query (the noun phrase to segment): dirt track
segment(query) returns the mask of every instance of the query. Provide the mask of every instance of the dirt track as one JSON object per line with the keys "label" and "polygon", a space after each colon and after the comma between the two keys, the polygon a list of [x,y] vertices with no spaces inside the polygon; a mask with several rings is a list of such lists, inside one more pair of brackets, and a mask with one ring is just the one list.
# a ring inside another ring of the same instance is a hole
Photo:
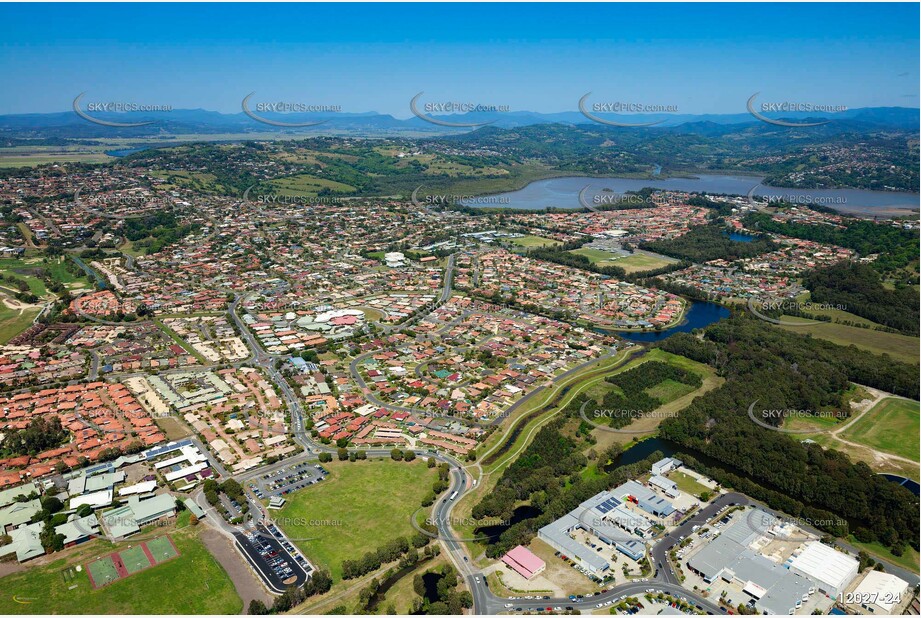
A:
{"label": "dirt track", "polygon": [[270,607],[274,597],[267,592],[261,583],[247,566],[244,560],[233,546],[228,538],[213,529],[203,529],[200,534],[200,538],[207,548],[228,574],[238,594],[243,601],[243,609],[241,613],[246,614],[251,600],[258,599]]}

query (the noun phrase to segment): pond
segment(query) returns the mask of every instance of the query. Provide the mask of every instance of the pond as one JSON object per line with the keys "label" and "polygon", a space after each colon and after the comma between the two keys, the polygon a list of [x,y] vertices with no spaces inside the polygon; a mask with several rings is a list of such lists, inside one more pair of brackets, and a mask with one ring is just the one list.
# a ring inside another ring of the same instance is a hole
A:
{"label": "pond", "polygon": [[730,232],[726,234],[732,241],[738,242],[749,243],[756,241],[756,237],[751,235],[734,232]]}
{"label": "pond", "polygon": [[476,538],[487,537],[488,542],[494,542],[499,536],[513,525],[522,521],[539,516],[543,512],[539,509],[529,505],[523,505],[514,509],[512,516],[508,522],[508,525],[500,524],[479,527],[475,529],[474,534]]}
{"label": "pond", "polygon": [[682,322],[676,326],[658,331],[614,331],[615,335],[624,339],[640,343],[645,343],[659,341],[679,332],[689,332],[699,328],[704,328],[718,321],[729,317],[730,312],[727,308],[715,303],[702,301],[688,301],[690,306]]}

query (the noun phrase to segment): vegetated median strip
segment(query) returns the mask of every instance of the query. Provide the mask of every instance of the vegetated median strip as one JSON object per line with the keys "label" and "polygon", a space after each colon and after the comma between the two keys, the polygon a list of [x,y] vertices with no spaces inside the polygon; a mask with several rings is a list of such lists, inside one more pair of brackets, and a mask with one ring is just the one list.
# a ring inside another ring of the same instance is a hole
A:
{"label": "vegetated median strip", "polygon": [[485,455],[482,460],[483,464],[488,466],[498,461],[501,456],[511,448],[524,430],[526,425],[542,414],[559,407],[558,405],[562,398],[569,394],[575,383],[583,382],[573,394],[587,386],[602,374],[619,366],[636,351],[634,350],[625,350],[610,359],[613,363],[600,366],[583,373],[577,373],[551,389],[542,391],[551,398],[542,403],[534,410],[519,417],[503,436],[501,441],[496,443]]}
{"label": "vegetated median strip", "polygon": [[[559,385],[552,391],[545,391],[548,395],[553,394],[550,401],[545,400],[537,409],[518,418],[501,439],[486,453],[491,453],[498,448],[502,448],[494,462],[503,454],[507,455],[500,463],[482,474],[478,486],[460,496],[455,507],[465,508],[469,503],[468,498],[481,495],[490,486],[486,479],[494,472],[501,471],[505,466],[510,464],[521,450],[526,447],[534,433],[544,424],[553,418],[563,406],[559,405],[561,398],[568,394],[573,397],[609,372],[619,367],[642,349],[636,348],[622,351],[616,356],[602,360],[603,366],[594,368],[587,372],[575,374]],[[521,438],[524,433],[524,440],[514,451],[509,452]],[[540,420],[525,433],[526,426],[536,419]],[[573,381],[583,381],[575,389],[571,388]],[[566,392],[556,392],[562,389]]]}

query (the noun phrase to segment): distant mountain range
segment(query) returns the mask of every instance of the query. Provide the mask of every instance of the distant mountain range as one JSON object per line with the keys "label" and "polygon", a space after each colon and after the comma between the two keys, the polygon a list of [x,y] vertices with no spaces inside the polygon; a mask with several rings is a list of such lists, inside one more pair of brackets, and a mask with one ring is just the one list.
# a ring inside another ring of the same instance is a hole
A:
{"label": "distant mountain range", "polygon": [[[478,127],[451,127],[429,122],[414,116],[404,120],[376,112],[354,113],[263,113],[258,115],[272,122],[291,123],[324,122],[310,127],[283,127],[257,121],[243,112],[228,114],[200,109],[177,109],[167,112],[120,113],[94,112],[87,114],[103,122],[126,123],[151,122],[141,127],[108,127],[86,120],[72,111],[55,113],[0,115],[0,138],[11,139],[89,139],[107,137],[167,137],[194,134],[244,133],[379,135],[446,135],[470,132]],[[874,107],[849,110],[837,113],[779,113],[763,114],[773,119],[797,123],[831,121],[823,126],[836,132],[876,132],[884,130],[919,131],[919,108]],[[702,135],[716,136],[741,130],[742,126],[771,126],[746,113],[701,115],[659,113],[630,115],[612,114],[596,114],[606,120],[624,123],[642,123],[661,122],[652,128]],[[579,112],[544,113],[522,111],[499,113],[472,113],[433,116],[436,120],[448,123],[488,123],[492,127],[508,129],[543,124],[586,125],[606,126],[594,122]]]}

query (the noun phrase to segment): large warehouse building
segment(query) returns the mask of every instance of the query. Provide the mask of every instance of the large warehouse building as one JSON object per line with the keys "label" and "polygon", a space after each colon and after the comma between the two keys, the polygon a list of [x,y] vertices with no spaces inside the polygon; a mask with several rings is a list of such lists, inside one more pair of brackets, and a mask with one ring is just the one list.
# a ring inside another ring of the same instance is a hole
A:
{"label": "large warehouse building", "polygon": [[858,574],[858,559],[835,549],[818,541],[809,543],[799,552],[794,554],[788,561],[789,567],[791,571],[815,581],[819,591],[830,597],[836,597],[845,590]]}
{"label": "large warehouse building", "polygon": [[[653,530],[653,524],[648,517],[671,517],[676,511],[671,503],[640,483],[629,481],[609,491],[604,491],[585,501],[566,515],[539,530],[538,536],[557,550],[575,560],[592,573],[599,574],[610,568],[609,562],[592,549],[572,537],[575,530],[584,530],[634,560],[640,560],[645,556],[646,548],[645,537]],[[637,512],[637,508],[648,515]]]}
{"label": "large warehouse building", "polygon": [[847,587],[856,575],[857,563],[856,559],[817,542],[811,542],[782,564],[769,559],[751,548],[764,533],[764,528],[752,522],[781,521],[762,510],[757,517],[744,517],[732,524],[689,559],[687,565],[708,583],[719,579],[737,584],[754,600],[756,609],[760,612],[784,615],[796,610],[804,597],[819,591],[831,596]]}

